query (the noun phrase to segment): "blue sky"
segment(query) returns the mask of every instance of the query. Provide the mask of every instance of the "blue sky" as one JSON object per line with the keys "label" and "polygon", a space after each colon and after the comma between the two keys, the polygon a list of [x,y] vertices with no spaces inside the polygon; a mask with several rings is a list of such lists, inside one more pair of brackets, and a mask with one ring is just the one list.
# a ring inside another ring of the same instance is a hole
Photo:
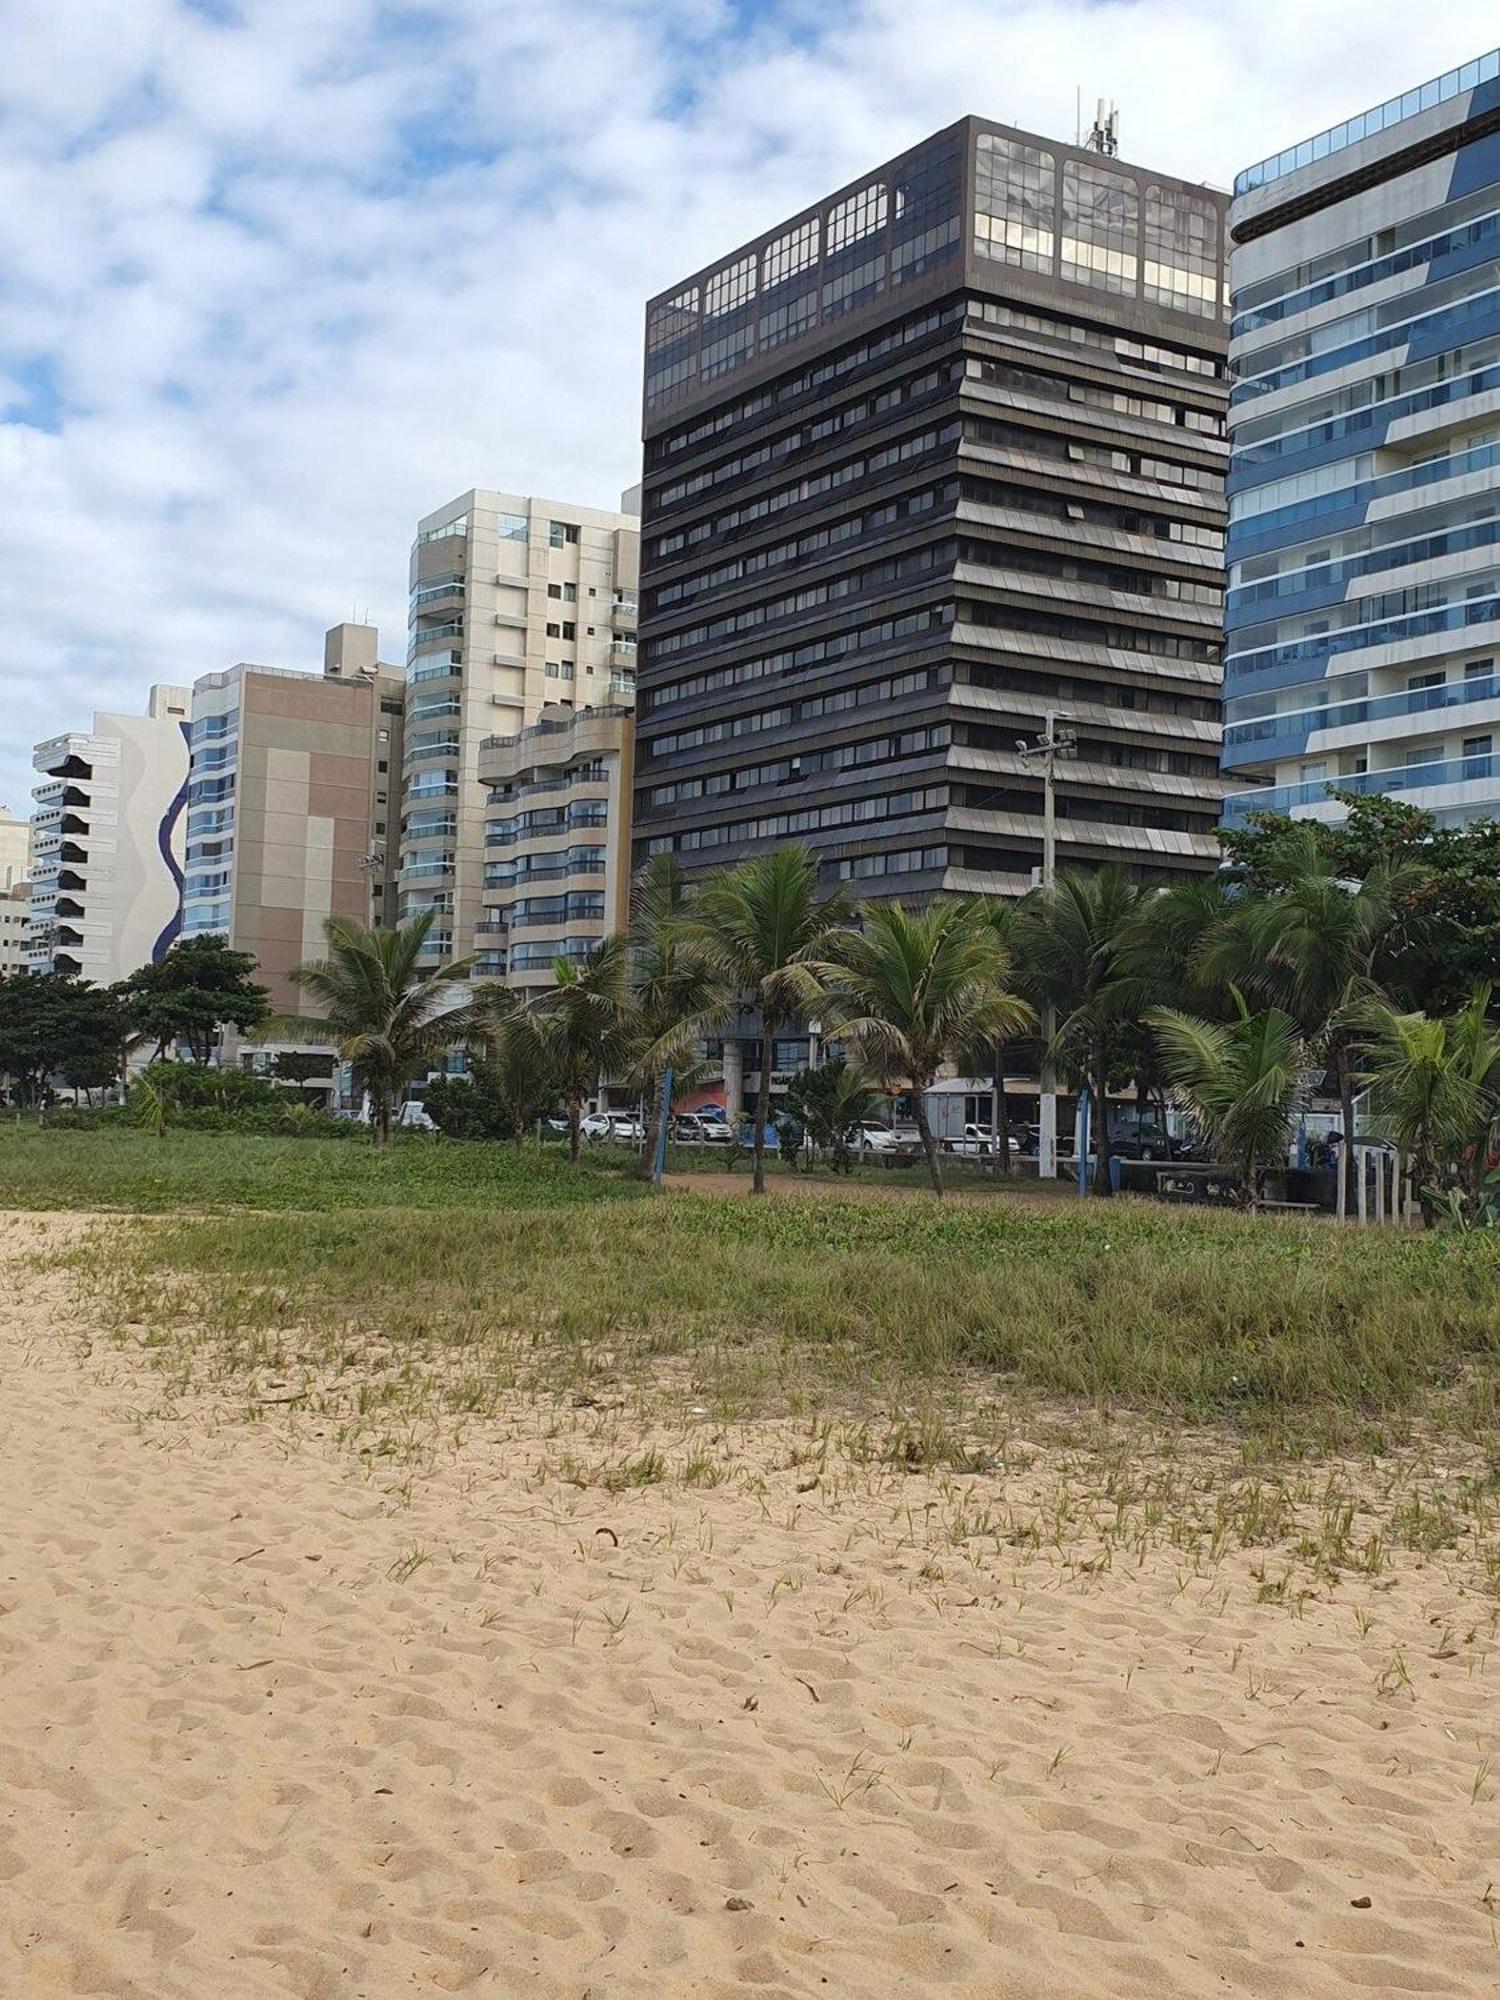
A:
{"label": "blue sky", "polygon": [[476,483],[608,506],[637,475],[640,315],[645,296],[966,110],[1069,137],[1076,88],[1120,102],[1126,155],[1222,185],[1245,163],[1500,40],[1493,0],[1415,9],[1405,0],[531,0],[0,0],[0,801],[27,809],[31,744],[106,707],[140,708],[151,680],[188,680],[242,658],[314,668],[324,625],[367,611],[401,657],[407,547],[416,517]]}

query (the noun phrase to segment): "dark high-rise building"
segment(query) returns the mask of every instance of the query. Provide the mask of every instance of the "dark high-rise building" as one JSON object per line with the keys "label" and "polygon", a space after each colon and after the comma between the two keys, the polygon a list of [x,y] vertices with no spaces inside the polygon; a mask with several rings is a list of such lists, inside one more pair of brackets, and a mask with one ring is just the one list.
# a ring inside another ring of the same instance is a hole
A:
{"label": "dark high-rise building", "polygon": [[1222,784],[1218,775],[1225,448],[1224,197],[1116,160],[968,117],[654,299],[647,308],[635,857],[673,851],[687,867],[726,864],[783,839],[804,839],[863,894],[1022,893],[1041,858],[1041,776],[1017,755],[1053,709],[1078,737],[1058,790],[1059,864],[1123,862],[1143,872],[1213,868]]}

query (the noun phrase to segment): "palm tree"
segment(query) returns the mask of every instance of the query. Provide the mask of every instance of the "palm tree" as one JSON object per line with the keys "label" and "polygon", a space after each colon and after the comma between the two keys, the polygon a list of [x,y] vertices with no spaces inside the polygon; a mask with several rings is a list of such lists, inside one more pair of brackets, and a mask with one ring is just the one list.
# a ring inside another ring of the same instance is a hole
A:
{"label": "palm tree", "polygon": [[478,990],[475,1003],[483,1018],[485,1054],[471,1064],[477,1080],[488,1084],[500,1103],[515,1146],[519,1147],[532,1124],[554,1108],[560,1094],[557,1079],[551,1073],[534,1022],[517,991],[490,982]]}
{"label": "palm tree", "polygon": [[815,1068],[805,1068],[792,1080],[787,1093],[788,1110],[799,1120],[813,1145],[829,1150],[834,1171],[853,1172],[850,1142],[863,1126],[875,1120],[884,1097],[858,1066],[841,1057],[833,1057]]}
{"label": "palm tree", "polygon": [[871,905],[864,911],[862,927],[839,930],[828,939],[823,958],[808,969],[829,996],[830,1030],[850,1047],[862,1068],[890,1089],[910,1086],[919,1133],[935,1194],[945,1193],[941,1165],[924,1098],[946,1061],[1033,1022],[1033,1010],[1004,983],[1008,964],[1003,947],[983,907],[975,901],[940,899],[913,913],[898,902]]}
{"label": "palm tree", "polygon": [[469,960],[453,960],[430,972],[417,964],[436,914],[430,908],[396,930],[374,929],[337,917],[325,921],[328,957],[299,966],[290,977],[321,1006],[318,1016],[291,1014],[270,1017],[257,1028],[257,1040],[283,1034],[335,1046],[341,1058],[350,1063],[371,1104],[371,1139],[378,1148],[389,1145],[393,1109],[408,1084],[454,1045],[482,1027],[474,1005],[448,1006],[451,986],[467,976]]}
{"label": "palm tree", "polygon": [[1357,885],[1331,876],[1312,839],[1284,865],[1282,888],[1264,897],[1247,898],[1211,943],[1208,963],[1241,990],[1290,1011],[1333,1076],[1340,1104],[1346,1212],[1353,1213],[1355,1198],[1355,1086],[1358,1053],[1366,1037],[1369,1007],[1385,998],[1380,977],[1383,959],[1406,919],[1406,905],[1421,877],[1412,866],[1377,866]]}
{"label": "palm tree", "polygon": [[1144,903],[1152,893],[1133,883],[1123,867],[1109,866],[1092,875],[1064,872],[1053,886],[1036,890],[1019,905],[1012,923],[1011,945],[1026,990],[1042,1003],[1056,1008],[1059,1020],[1051,1051],[1064,1073],[1090,1090],[1096,1127],[1095,1194],[1110,1194],[1108,1089],[1128,1048],[1128,1032],[1138,1018],[1143,985],[1130,955]]}
{"label": "palm tree", "polygon": [[1370,1063],[1364,1074],[1378,1125],[1400,1150],[1412,1154],[1415,1181],[1427,1224],[1434,1220],[1432,1203],[1444,1183],[1457,1188],[1461,1208],[1472,1217],[1482,1198],[1483,1182],[1496,1121],[1500,1116],[1500,1032],[1488,1018],[1490,988],[1481,985],[1464,1008],[1446,1020],[1400,1011],[1381,1002],[1368,1009],[1367,1024],[1373,1039]]}
{"label": "palm tree", "polygon": [[710,967],[688,949],[683,934],[689,907],[687,882],[673,857],[655,856],[638,875],[631,898],[629,997],[635,1046],[630,1071],[641,1095],[643,1134],[639,1172],[649,1173],[662,1087],[667,1071],[674,1073],[674,1091],[686,1087],[693,1073],[698,1042],[728,1012],[734,997]]}
{"label": "palm tree", "polygon": [[790,843],[706,878],[697,888],[679,932],[686,953],[735,996],[744,996],[759,1011],[761,1027],[760,1081],[753,1126],[753,1194],[764,1193],[764,1144],[776,1034],[816,997],[816,984],[807,977],[805,967],[850,912],[842,893],[818,897],[819,861],[803,846]]}
{"label": "palm tree", "polygon": [[555,986],[527,996],[517,1018],[534,1037],[543,1065],[556,1076],[568,1117],[570,1162],[576,1164],[580,1158],[583,1102],[598,1086],[603,1075],[625,1068],[634,1050],[629,997],[629,939],[620,933],[595,944],[580,963],[560,956],[554,962]]}
{"label": "palm tree", "polygon": [[1200,1124],[1222,1160],[1234,1166],[1242,1179],[1248,1208],[1255,1210],[1260,1171],[1285,1156],[1297,1097],[1309,1057],[1296,1020],[1278,1007],[1253,1016],[1236,990],[1233,995],[1238,1017],[1228,1024],[1213,1023],[1171,1008],[1152,1008],[1146,1018],[1159,1040],[1164,1066],[1175,1091]]}

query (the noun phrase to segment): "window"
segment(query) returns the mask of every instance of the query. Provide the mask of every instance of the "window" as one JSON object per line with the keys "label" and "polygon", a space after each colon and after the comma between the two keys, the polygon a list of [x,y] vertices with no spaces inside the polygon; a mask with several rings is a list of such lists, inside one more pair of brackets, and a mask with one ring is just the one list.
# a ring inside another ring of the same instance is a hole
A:
{"label": "window", "polygon": [[1461,753],[1464,759],[1477,758],[1488,758],[1492,755],[1493,747],[1492,734],[1463,738]]}
{"label": "window", "polygon": [[762,255],[762,288],[766,289],[806,270],[817,262],[819,251],[819,223],[816,217],[781,235],[767,246]]}
{"label": "window", "polygon": [[1153,186],[1146,192],[1144,296],[1175,309],[1201,316],[1213,316],[1219,308],[1218,221],[1211,209],[1179,192]]}
{"label": "window", "polygon": [[1488,658],[1467,662],[1464,668],[1464,677],[1466,682],[1493,678],[1494,668],[1493,659]]}
{"label": "window", "polygon": [[1054,156],[1048,151],[997,135],[980,134],[976,161],[975,248],[976,254],[1034,271],[1051,271],[1055,252],[1054,211],[1056,181]]}
{"label": "window", "polygon": [[503,513],[499,513],[496,518],[498,539],[525,542],[528,538],[528,522],[525,516]]}
{"label": "window", "polygon": [[579,529],[575,524],[553,521],[549,523],[549,546],[554,549],[559,549],[569,545],[576,545],[579,541]]}
{"label": "window", "polygon": [[867,185],[834,206],[828,214],[826,249],[830,255],[859,241],[885,225],[888,208],[887,191],[883,183],[876,182]]}
{"label": "window", "polygon": [[704,318],[719,317],[744,304],[753,297],[756,289],[755,258],[753,254],[721,269],[709,278],[704,289]]}
{"label": "window", "polygon": [[1445,684],[1446,677],[1442,670],[1418,673],[1407,677],[1407,690],[1411,692],[1439,687]]}
{"label": "window", "polygon": [[1064,279],[1113,291],[1133,293],[1137,286],[1138,260],[1136,249],[1138,202],[1134,184],[1103,166],[1076,160],[1064,164],[1061,275]]}
{"label": "window", "polygon": [[550,583],[547,592],[549,598],[566,602],[576,602],[577,593],[576,586],[571,583]]}

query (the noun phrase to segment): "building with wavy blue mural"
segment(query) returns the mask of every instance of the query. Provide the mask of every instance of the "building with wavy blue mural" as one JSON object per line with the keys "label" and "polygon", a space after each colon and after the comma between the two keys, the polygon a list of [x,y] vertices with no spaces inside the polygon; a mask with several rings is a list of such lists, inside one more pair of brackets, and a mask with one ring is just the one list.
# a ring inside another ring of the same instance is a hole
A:
{"label": "building with wavy blue mural", "polygon": [[72,973],[99,984],[111,984],[166,953],[178,933],[189,761],[188,740],[189,690],[160,684],[151,689],[145,714],[95,713],[91,730],[66,733],[36,746],[32,760],[41,780],[34,789],[26,963],[33,970]]}
{"label": "building with wavy blue mural", "polygon": [[1500,50],[1267,159],[1237,177],[1231,209],[1231,456],[1223,770],[1245,787],[1225,802],[1228,823],[1259,807],[1333,819],[1345,810],[1330,791],[1392,793],[1452,824],[1500,812],[1500,213]]}

